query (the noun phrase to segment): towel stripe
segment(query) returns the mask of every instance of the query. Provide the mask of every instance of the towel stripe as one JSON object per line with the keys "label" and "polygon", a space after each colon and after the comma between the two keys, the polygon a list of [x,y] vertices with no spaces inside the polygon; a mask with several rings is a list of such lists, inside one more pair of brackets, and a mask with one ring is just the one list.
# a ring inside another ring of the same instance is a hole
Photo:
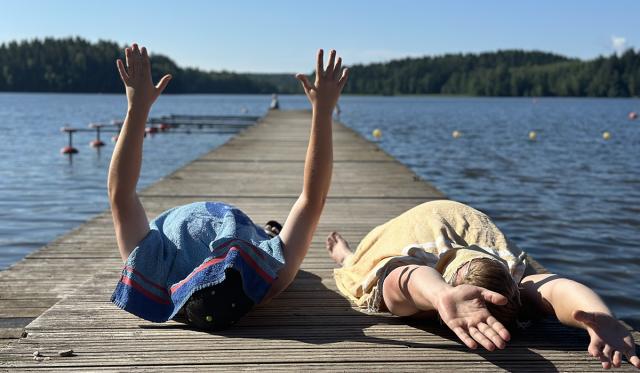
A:
{"label": "towel stripe", "polygon": [[127,274],[126,275],[126,271],[130,272],[130,273],[135,275],[143,280],[150,285],[160,290],[164,293],[168,293],[167,292],[166,288],[155,283],[150,280],[130,266],[126,265],[124,268],[123,275],[127,276],[127,277],[131,278],[131,275]]}
{"label": "towel stripe", "polygon": [[166,299],[163,299],[152,293],[147,290],[142,286],[129,277],[123,276],[120,281],[124,284],[133,288],[140,292],[148,298],[158,303],[168,305],[166,304],[170,304],[170,301]]}
{"label": "towel stripe", "polygon": [[[186,278],[175,284],[171,286],[170,292],[173,294],[176,290],[190,280],[194,276],[198,273],[205,269],[222,261],[225,259],[226,255],[224,257],[220,257],[212,259],[202,264],[189,274]],[[236,248],[231,248],[227,253],[227,254],[231,251]]]}

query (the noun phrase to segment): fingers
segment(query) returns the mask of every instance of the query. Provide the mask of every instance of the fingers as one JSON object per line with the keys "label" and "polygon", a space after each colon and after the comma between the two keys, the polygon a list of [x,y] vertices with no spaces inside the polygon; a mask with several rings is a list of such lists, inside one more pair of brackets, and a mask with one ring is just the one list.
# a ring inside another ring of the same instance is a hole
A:
{"label": "fingers", "polygon": [[347,81],[349,73],[349,69],[348,68],[344,68],[342,72],[342,75],[338,82],[338,85],[341,91],[343,89]]}
{"label": "fingers", "polygon": [[328,78],[333,78],[334,74],[335,61],[336,55],[336,51],[331,49],[328,64],[324,76]]}
{"label": "fingers", "polygon": [[598,345],[590,344],[588,350],[591,355],[599,359],[603,368],[605,369],[609,369],[611,367],[610,360],[604,353],[602,349],[603,345]]}
{"label": "fingers", "polygon": [[595,357],[599,357],[602,355],[601,351],[601,347],[596,346],[595,344],[591,343],[588,348],[588,351],[591,356]]}
{"label": "fingers", "polygon": [[331,78],[335,80],[339,80],[340,76],[342,67],[342,58],[340,57],[338,57],[335,67],[331,76]]}
{"label": "fingers", "polygon": [[157,94],[161,94],[164,90],[172,78],[172,76],[168,74],[164,76],[163,77],[156,86]]}
{"label": "fingers", "polygon": [[502,349],[506,348],[506,341],[492,328],[486,324],[481,322],[477,326],[478,330],[492,342],[497,348]]}
{"label": "fingers", "polygon": [[501,338],[505,341],[509,341],[510,339],[510,334],[506,327],[498,321],[495,317],[491,316],[489,316],[486,321],[487,325],[491,327],[494,331],[496,331]]}
{"label": "fingers", "polygon": [[625,354],[629,362],[630,363],[637,368],[640,369],[640,358],[637,357],[634,352],[630,352]]}
{"label": "fingers", "polygon": [[600,359],[602,363],[603,368],[608,369],[611,367],[611,363],[613,352],[611,346],[607,345],[606,344],[603,350],[602,349],[602,354],[600,357]]}
{"label": "fingers", "polygon": [[150,63],[148,55],[148,51],[147,51],[146,47],[142,47],[141,50],[141,60],[143,65],[150,71]]}
{"label": "fingers", "polygon": [[316,77],[316,81],[317,80],[324,76],[323,59],[323,50],[319,48],[317,55]]}
{"label": "fingers", "polygon": [[116,63],[121,78],[123,82],[123,83],[128,84],[129,79],[129,75],[127,73],[123,63],[121,59],[117,59]]}
{"label": "fingers", "polygon": [[300,81],[306,94],[307,93],[314,88],[312,84],[309,81],[306,75],[304,74],[299,73],[295,75],[296,79]]}
{"label": "fingers", "polygon": [[125,51],[125,58],[129,76],[135,76],[135,69],[133,57],[133,53],[131,48],[126,48]]}
{"label": "fingers", "polygon": [[141,72],[141,68],[140,63],[142,59],[141,51],[136,43],[133,43],[131,47],[125,49],[125,55],[126,55],[128,71],[130,76],[135,76]]}
{"label": "fingers", "polygon": [[473,326],[472,326],[468,329],[471,337],[489,351],[493,351],[496,347],[492,341],[486,336],[477,328]]}
{"label": "fingers", "polygon": [[600,355],[599,357],[601,364],[604,369],[609,369],[611,368],[611,364],[609,360],[603,355]]}
{"label": "fingers", "polygon": [[617,368],[621,366],[622,359],[622,355],[620,351],[615,351],[613,355],[612,362],[613,366]]}
{"label": "fingers", "polygon": [[477,348],[477,344],[474,340],[463,328],[458,326],[452,329],[453,331],[467,347],[471,349],[475,349]]}
{"label": "fingers", "polygon": [[486,289],[482,289],[481,294],[484,300],[488,302],[492,303],[496,305],[505,305],[508,301],[506,297],[496,292],[491,291]]}

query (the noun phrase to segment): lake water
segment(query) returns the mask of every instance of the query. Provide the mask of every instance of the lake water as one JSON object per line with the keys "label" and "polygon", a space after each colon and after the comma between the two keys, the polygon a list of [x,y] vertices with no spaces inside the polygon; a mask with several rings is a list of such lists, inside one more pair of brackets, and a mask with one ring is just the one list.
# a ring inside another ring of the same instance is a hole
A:
{"label": "lake water", "polygon": [[[640,100],[626,99],[435,98],[393,97],[343,97],[341,121],[372,140],[371,132],[377,128],[382,130],[381,147],[452,198],[469,204],[489,214],[506,234],[550,270],[584,282],[598,291],[621,318],[640,328],[640,159],[640,120],[628,121],[627,114],[630,110],[640,111]],[[0,94],[0,234],[0,269],[8,266],[27,254],[107,208],[106,177],[113,144],[109,143],[98,153],[87,145],[94,135],[90,133],[77,133],[73,140],[80,151],[71,162],[59,154],[59,149],[66,145],[66,137],[58,131],[64,123],[83,128],[90,122],[121,119],[127,105],[123,95]],[[148,185],[227,140],[229,135],[209,134],[202,135],[173,134],[153,137],[146,142],[141,186]],[[237,95],[165,95],[156,103],[152,116],[167,114],[195,114],[264,115],[270,100],[269,96]],[[306,98],[299,96],[281,96],[281,108],[286,109],[308,108]],[[529,131],[537,131],[537,141],[528,140]],[[607,141],[602,138],[603,131],[609,131],[612,137]],[[452,131],[460,131],[460,138],[452,138]]]}

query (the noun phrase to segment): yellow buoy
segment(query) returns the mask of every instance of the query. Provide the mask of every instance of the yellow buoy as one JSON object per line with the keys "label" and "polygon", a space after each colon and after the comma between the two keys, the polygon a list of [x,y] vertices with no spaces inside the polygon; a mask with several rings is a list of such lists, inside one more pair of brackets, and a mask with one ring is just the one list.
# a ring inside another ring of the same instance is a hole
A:
{"label": "yellow buoy", "polygon": [[460,131],[456,130],[455,129],[452,133],[452,137],[454,138],[458,138],[463,134]]}
{"label": "yellow buoy", "polygon": [[376,128],[372,132],[373,137],[376,139],[380,139],[382,135],[382,131],[381,130]]}
{"label": "yellow buoy", "polygon": [[530,131],[528,135],[529,140],[534,141],[537,139],[537,133],[534,131]]}
{"label": "yellow buoy", "polygon": [[609,140],[611,136],[611,135],[608,131],[604,131],[602,134],[602,138],[605,140]]}

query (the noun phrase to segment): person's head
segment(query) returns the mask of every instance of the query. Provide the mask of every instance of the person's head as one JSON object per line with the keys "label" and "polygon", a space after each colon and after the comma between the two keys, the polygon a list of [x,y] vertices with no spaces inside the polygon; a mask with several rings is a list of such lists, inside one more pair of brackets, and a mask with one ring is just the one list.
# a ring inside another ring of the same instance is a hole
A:
{"label": "person's head", "polygon": [[507,298],[507,303],[501,306],[486,302],[487,310],[507,328],[516,324],[517,316],[521,305],[519,289],[507,269],[506,266],[496,260],[485,258],[480,258],[471,261],[462,266],[458,271],[454,285],[466,284],[478,286],[501,294]]}
{"label": "person's head", "polygon": [[241,275],[238,271],[231,269],[227,269],[225,273],[225,278],[221,283],[201,289],[193,293],[183,308],[184,312],[183,314],[187,323],[199,329],[215,331],[226,329],[234,324],[243,316],[253,308],[254,304],[244,291]]}

